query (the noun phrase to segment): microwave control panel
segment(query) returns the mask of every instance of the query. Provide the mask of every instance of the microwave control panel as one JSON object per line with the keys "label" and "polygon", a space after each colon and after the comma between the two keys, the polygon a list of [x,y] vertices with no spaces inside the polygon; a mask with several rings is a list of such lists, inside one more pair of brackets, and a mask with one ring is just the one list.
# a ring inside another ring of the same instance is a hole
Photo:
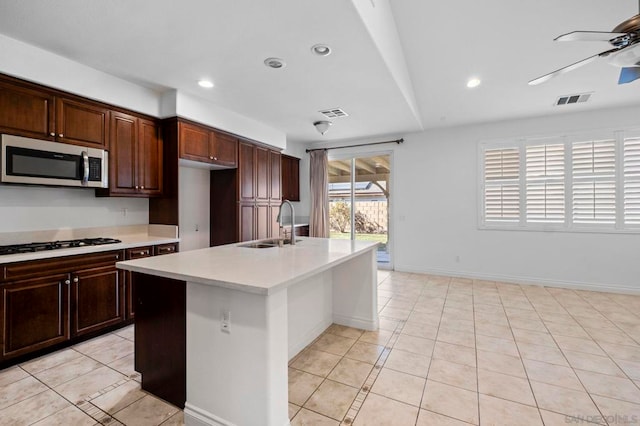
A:
{"label": "microwave control panel", "polygon": [[88,181],[101,181],[102,177],[102,165],[101,167],[102,162],[100,158],[95,158],[89,157],[89,176]]}

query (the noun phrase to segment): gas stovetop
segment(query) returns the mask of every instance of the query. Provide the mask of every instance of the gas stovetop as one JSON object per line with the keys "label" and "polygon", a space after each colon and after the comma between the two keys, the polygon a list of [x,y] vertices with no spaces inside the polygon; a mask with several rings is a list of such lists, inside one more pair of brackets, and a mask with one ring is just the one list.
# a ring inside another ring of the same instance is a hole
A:
{"label": "gas stovetop", "polygon": [[87,238],[83,239],[79,239],[59,241],[43,242],[34,242],[30,243],[0,246],[0,255],[4,255],[26,253],[36,252],[59,249],[79,247],[120,243],[120,240],[111,238]]}

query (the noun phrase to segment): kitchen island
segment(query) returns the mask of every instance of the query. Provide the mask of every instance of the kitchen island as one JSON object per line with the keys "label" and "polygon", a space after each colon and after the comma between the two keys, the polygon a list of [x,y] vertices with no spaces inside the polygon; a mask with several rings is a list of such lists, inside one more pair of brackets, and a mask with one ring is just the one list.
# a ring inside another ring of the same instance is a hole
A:
{"label": "kitchen island", "polygon": [[[266,248],[251,248],[235,244],[167,255],[160,259],[150,258],[117,263],[117,267],[135,272],[141,308],[136,320],[136,366],[141,352],[146,349],[157,357],[163,346],[169,346],[170,330],[186,329],[184,339],[186,372],[185,423],[195,425],[288,425],[288,361],[333,323],[369,330],[378,329],[376,273],[376,243],[371,242],[312,238],[299,238],[298,244]],[[160,360],[161,369],[175,369],[179,375],[181,362]],[[141,371],[145,389],[145,375],[161,378],[165,373]],[[184,322],[180,322],[180,310],[174,311],[172,306],[184,304]],[[165,298],[163,290],[183,288],[175,294],[170,290]],[[146,333],[155,326],[154,321],[161,333]],[[153,311],[156,304],[166,315]]]}

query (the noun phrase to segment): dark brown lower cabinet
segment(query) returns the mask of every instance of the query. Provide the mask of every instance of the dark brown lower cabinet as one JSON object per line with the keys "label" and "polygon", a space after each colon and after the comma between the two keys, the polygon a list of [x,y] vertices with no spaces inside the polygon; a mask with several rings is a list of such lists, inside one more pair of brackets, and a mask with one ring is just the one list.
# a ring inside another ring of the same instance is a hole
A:
{"label": "dark brown lower cabinet", "polygon": [[142,374],[142,389],[155,395],[183,409],[186,399],[186,282],[138,273],[131,273],[136,287],[135,370]]}
{"label": "dark brown lower cabinet", "polygon": [[57,274],[39,278],[22,280],[0,286],[3,303],[0,303],[2,328],[2,351],[0,355],[0,359],[18,356],[66,341],[70,338],[69,315],[69,274]]}
{"label": "dark brown lower cabinet", "polygon": [[117,269],[114,265],[104,267],[88,269],[72,273],[73,311],[73,335],[80,336],[122,322],[125,318],[123,286],[123,271]]}
{"label": "dark brown lower cabinet", "polygon": [[[96,253],[5,264],[0,266],[0,368],[4,367],[51,350],[85,339],[127,324],[127,319],[132,319],[135,305],[131,282],[126,279],[127,273],[116,268],[115,263],[126,258],[124,249]],[[128,258],[152,255],[173,253],[178,250],[178,242],[126,250]]]}

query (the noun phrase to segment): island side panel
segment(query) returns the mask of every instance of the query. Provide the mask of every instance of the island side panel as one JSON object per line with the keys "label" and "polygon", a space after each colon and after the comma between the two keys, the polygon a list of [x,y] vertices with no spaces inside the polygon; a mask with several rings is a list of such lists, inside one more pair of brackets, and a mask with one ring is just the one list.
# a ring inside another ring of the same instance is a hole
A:
{"label": "island side panel", "polygon": [[333,291],[333,322],[341,325],[368,330],[377,330],[379,325],[377,305],[377,263],[375,246],[373,248],[337,266],[332,269]]}
{"label": "island side panel", "polygon": [[185,406],[186,394],[186,282],[134,272],[131,277],[135,283],[135,292],[134,299],[136,304],[135,333],[135,370],[142,374],[141,388],[181,408]]}
{"label": "island side panel", "polygon": [[[270,295],[261,295],[208,285],[187,282],[187,401],[185,405],[185,424],[190,425],[215,425],[222,424],[278,426],[288,425],[287,316],[287,288]],[[229,313],[230,323],[228,330],[221,330],[223,313]]]}
{"label": "island side panel", "polygon": [[289,287],[288,288],[288,354],[290,360],[307,346],[333,323],[333,290],[332,271],[328,270],[307,278]]}

